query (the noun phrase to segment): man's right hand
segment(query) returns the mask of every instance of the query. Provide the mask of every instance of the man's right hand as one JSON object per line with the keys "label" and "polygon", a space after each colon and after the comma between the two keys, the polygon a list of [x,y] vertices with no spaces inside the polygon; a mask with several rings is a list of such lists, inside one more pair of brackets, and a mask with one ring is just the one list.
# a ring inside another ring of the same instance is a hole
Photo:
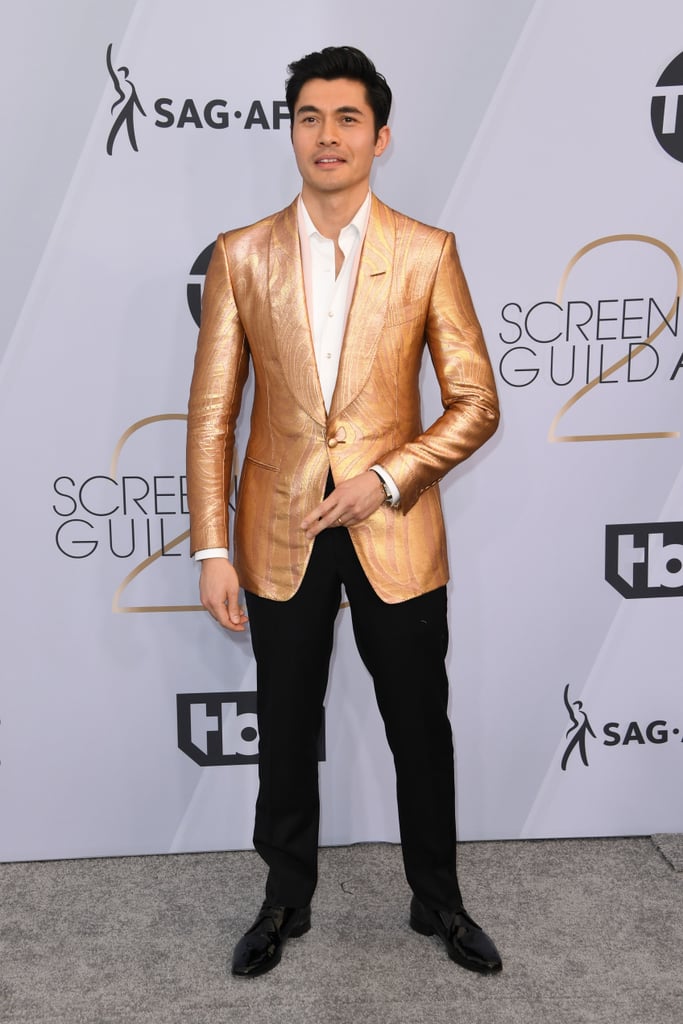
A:
{"label": "man's right hand", "polygon": [[244,631],[248,620],[244,611],[239,605],[239,580],[236,572],[229,559],[218,557],[202,559],[199,587],[201,603],[220,624],[231,631]]}

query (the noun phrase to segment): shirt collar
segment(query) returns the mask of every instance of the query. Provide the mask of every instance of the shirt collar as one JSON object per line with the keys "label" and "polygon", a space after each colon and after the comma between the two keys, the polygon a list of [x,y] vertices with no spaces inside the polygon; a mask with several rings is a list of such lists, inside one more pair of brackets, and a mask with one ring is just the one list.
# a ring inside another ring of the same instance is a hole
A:
{"label": "shirt collar", "polygon": [[[340,232],[340,236],[351,227],[357,231],[359,238],[364,239],[369,220],[372,194],[369,190],[366,198],[350,222]],[[316,236],[322,238],[310,217],[301,195],[299,194],[297,208],[298,223],[300,233],[309,238]]]}

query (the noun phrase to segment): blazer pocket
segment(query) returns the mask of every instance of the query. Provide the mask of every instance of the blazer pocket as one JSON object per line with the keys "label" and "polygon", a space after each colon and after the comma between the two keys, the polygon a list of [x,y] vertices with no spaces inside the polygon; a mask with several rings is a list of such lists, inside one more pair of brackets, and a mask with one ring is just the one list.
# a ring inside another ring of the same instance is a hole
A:
{"label": "blazer pocket", "polygon": [[280,467],[260,460],[246,454],[244,461],[246,466],[247,463],[257,468],[264,469],[273,472],[279,472]]}
{"label": "blazer pocket", "polygon": [[426,301],[422,300],[416,300],[416,301],[393,305],[388,306],[385,318],[385,325],[388,327],[396,326],[420,318],[426,319],[427,305]]}

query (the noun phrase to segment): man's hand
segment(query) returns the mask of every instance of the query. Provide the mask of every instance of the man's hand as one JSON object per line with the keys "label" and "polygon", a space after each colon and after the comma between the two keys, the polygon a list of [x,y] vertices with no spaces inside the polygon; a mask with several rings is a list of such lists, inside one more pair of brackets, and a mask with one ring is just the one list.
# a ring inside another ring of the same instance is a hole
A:
{"label": "man's hand", "polygon": [[385,493],[380,480],[374,471],[367,471],[339,484],[326,499],[312,510],[302,523],[307,538],[312,539],[328,527],[353,526],[363,521],[381,506],[385,500]]}
{"label": "man's hand", "polygon": [[218,557],[202,559],[199,588],[201,603],[220,624],[231,631],[244,631],[248,618],[238,604],[239,580],[236,572],[229,559]]}

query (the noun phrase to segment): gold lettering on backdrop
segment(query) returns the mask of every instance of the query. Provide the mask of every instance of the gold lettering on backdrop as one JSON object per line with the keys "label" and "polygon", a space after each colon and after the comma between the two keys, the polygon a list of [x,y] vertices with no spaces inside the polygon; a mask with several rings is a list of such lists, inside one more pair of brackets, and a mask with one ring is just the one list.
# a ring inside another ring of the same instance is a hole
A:
{"label": "gold lettering on backdrop", "polygon": [[[144,559],[128,573],[114,593],[112,607],[113,613],[143,613],[204,611],[203,607],[199,605],[144,605],[140,606],[122,605],[121,599],[126,589],[133,580],[144,572],[167,552],[178,546],[189,537],[189,530],[186,530],[165,542],[163,546]],[[120,455],[126,442],[135,433],[151,424],[166,421],[187,421],[187,414],[161,414],[142,419],[131,425],[122,435],[115,448],[110,466],[109,475],[112,479],[116,479]]]}
{"label": "gold lettering on backdrop", "polygon": [[[562,435],[556,432],[560,422],[569,409],[576,405],[603,380],[640,355],[659,335],[667,324],[663,319],[661,324],[639,345],[629,354],[620,359],[582,387],[562,406],[552,421],[547,439],[550,443],[565,442],[577,442],[678,438],[681,434],[677,431],[659,431],[630,433]],[[563,273],[557,292],[557,303],[561,304],[570,273],[582,257],[592,250],[601,246],[626,241],[639,242],[657,247],[666,254],[673,264],[676,273],[677,287],[672,306],[666,318],[668,321],[676,312],[676,304],[683,294],[683,268],[677,255],[671,248],[661,241],[651,236],[635,234],[619,234],[596,239],[579,250],[569,262]]]}

